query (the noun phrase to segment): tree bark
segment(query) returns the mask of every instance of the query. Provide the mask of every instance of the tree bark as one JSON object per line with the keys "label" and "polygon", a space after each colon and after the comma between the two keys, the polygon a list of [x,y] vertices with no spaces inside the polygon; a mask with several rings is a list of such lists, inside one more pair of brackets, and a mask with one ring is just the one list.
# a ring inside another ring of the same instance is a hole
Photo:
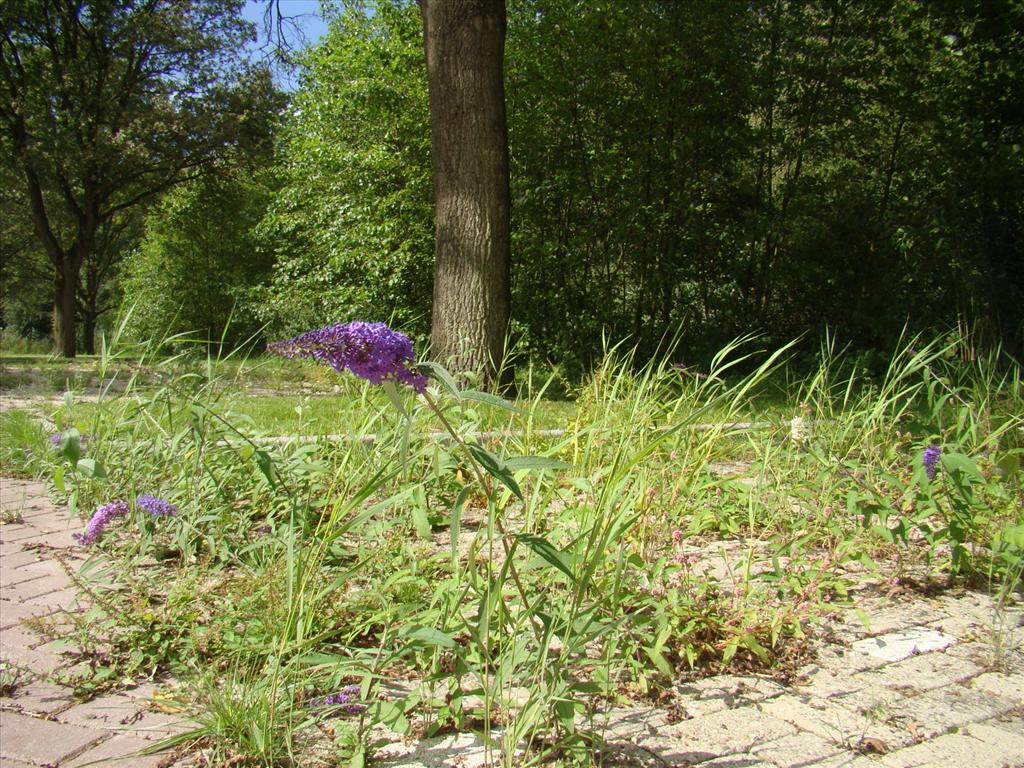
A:
{"label": "tree bark", "polygon": [[77,293],[81,263],[75,254],[64,256],[56,266],[54,303],[53,336],[55,352],[66,358],[75,358],[77,351],[77,336],[76,315]]}
{"label": "tree bark", "polygon": [[503,69],[506,15],[505,0],[419,0],[423,22],[430,108],[436,243],[432,322],[432,356],[455,371],[480,374],[484,386],[492,385],[502,358],[510,311],[510,205],[508,148]]}
{"label": "tree bark", "polygon": [[96,351],[95,340],[97,320],[95,315],[89,314],[84,316],[82,324],[83,328],[83,342],[84,350],[87,355],[95,355]]}

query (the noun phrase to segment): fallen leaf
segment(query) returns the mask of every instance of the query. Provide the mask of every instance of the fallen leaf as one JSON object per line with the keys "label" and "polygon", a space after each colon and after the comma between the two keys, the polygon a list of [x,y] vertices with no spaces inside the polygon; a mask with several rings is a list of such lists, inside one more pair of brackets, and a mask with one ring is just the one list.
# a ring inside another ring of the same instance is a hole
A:
{"label": "fallen leaf", "polygon": [[866,754],[874,754],[883,755],[888,753],[889,749],[886,743],[880,739],[873,737],[862,737],[859,742],[856,748],[859,752]]}

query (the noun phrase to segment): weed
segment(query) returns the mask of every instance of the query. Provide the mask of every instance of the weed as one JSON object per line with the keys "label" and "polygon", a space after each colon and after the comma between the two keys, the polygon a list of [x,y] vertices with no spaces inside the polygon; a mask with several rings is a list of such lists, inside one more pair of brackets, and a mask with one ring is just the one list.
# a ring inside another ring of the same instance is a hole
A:
{"label": "weed", "polygon": [[[726,669],[767,671],[783,678],[802,661],[816,619],[847,599],[852,562],[872,573],[923,562],[950,580],[980,578],[1009,596],[1021,576],[1019,372],[1011,361],[961,358],[962,339],[906,340],[881,380],[870,380],[831,343],[822,350],[820,368],[765,411],[760,402],[784,380],[787,348],[761,351],[752,337],[725,347],[706,370],[685,375],[661,360],[639,361],[624,347],[612,348],[569,403],[549,403],[544,394],[562,382],[526,379],[517,402],[460,387],[437,365],[420,368],[433,379],[425,393],[371,385],[292,361],[172,357],[108,346],[96,361],[98,403],[67,402],[61,413],[62,437],[39,461],[76,510],[90,511],[121,498],[129,506],[93,545],[97,556],[74,575],[93,607],[73,620],[65,636],[84,651],[80,691],[97,692],[122,680],[171,672],[186,682],[184,701],[200,726],[174,743],[201,744],[212,759],[249,765],[325,765],[369,759],[377,725],[404,735],[476,730],[496,765],[588,764],[599,740],[586,723],[596,712],[628,696],[658,700],[681,675],[698,676]],[[359,685],[359,713],[314,713],[310,701]],[[159,496],[177,507],[178,515],[153,517],[130,502],[142,495]],[[250,378],[259,386],[309,387],[305,394],[256,398],[244,390]],[[922,451],[934,444],[941,450],[931,478]]]}

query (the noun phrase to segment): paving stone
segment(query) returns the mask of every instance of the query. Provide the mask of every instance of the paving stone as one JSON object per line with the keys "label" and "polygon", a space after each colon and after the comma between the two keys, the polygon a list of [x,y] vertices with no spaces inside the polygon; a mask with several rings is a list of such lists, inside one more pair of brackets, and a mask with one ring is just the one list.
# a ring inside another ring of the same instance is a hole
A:
{"label": "paving stone", "polygon": [[27,581],[44,578],[48,575],[45,571],[32,570],[4,566],[0,568],[0,588],[5,592],[12,591],[15,586]]}
{"label": "paving stone", "polygon": [[63,725],[17,713],[0,711],[0,729],[3,735],[1,750],[4,758],[14,758],[41,764],[51,763],[58,764],[65,758],[81,751],[90,745],[104,738],[105,734],[99,731],[75,726]]}
{"label": "paving stone", "polygon": [[165,761],[166,755],[141,755],[137,753],[152,746],[152,742],[123,735],[114,735],[68,762],[61,764],[61,768],[79,768],[102,760],[104,766],[121,766],[133,768],[157,768]]}
{"label": "paving stone", "polygon": [[765,702],[759,706],[762,711],[843,748],[857,745],[864,739],[877,739],[891,749],[909,744],[912,740],[910,734],[899,731],[887,725],[875,721],[831,702],[814,701],[814,705],[796,700],[791,696]]}
{"label": "paving stone", "polygon": [[49,613],[64,610],[69,610],[73,609],[77,606],[80,596],[77,590],[69,587],[61,590],[40,595],[30,598],[24,601],[25,605],[38,607]]}
{"label": "paving stone", "polygon": [[[43,557],[34,550],[22,550],[11,555],[5,556],[1,562],[4,569],[9,568],[26,571],[30,573],[61,573],[65,572],[58,562],[48,557]],[[6,582],[4,582],[4,591],[6,592]]]}
{"label": "paving stone", "polygon": [[897,663],[888,664],[878,669],[855,674],[854,678],[863,683],[862,687],[870,689],[886,689],[916,692],[923,692],[955,683],[968,679],[983,672],[981,667],[971,661],[942,653],[933,652],[913,656]]}
{"label": "paving stone", "polygon": [[80,704],[62,713],[60,718],[61,722],[68,722],[90,727],[109,729],[118,729],[123,725],[131,721],[139,711],[144,708],[144,703],[124,694],[116,693],[102,696],[91,701]]}
{"label": "paving stone", "polygon": [[972,723],[984,721],[1013,710],[1017,705],[1012,701],[985,692],[973,690],[962,686],[953,686],[935,690],[907,700],[897,716],[918,722],[918,732],[925,738],[930,739],[958,728],[962,728]]}
{"label": "paving stone", "polygon": [[20,624],[16,624],[0,631],[0,647],[25,648],[31,649],[46,643],[46,639],[42,637],[37,633]]}
{"label": "paving stone", "polygon": [[70,689],[40,680],[35,680],[17,688],[13,696],[0,698],[0,703],[6,708],[12,708],[25,713],[44,715],[52,715],[73,706],[76,701]]}
{"label": "paving stone", "polygon": [[968,660],[983,668],[991,665],[993,658],[993,648],[990,643],[977,640],[973,640],[967,642],[959,643],[949,648],[944,651],[947,655]]}
{"label": "paving stone", "polygon": [[0,563],[9,564],[15,558],[23,556],[30,553],[22,548],[21,544],[14,543],[4,543],[0,540]]}
{"label": "paving stone", "polygon": [[753,755],[749,754],[735,754],[699,763],[700,768],[776,768],[773,764],[765,762]]}
{"label": "paving stone", "polygon": [[[49,558],[37,559],[15,567],[17,570],[28,573],[43,575],[59,575],[68,577],[62,565],[53,559]],[[35,556],[34,552],[30,553]]]}
{"label": "paving stone", "polygon": [[990,672],[978,676],[969,682],[969,686],[972,690],[989,693],[999,697],[1014,701],[1019,704],[1024,704],[1024,674],[1006,674]]}
{"label": "paving stone", "polygon": [[813,766],[815,762],[829,757],[838,757],[846,754],[827,741],[813,734],[801,732],[778,740],[754,746],[750,751],[759,758],[778,766],[788,766],[809,764]]}
{"label": "paving stone", "polygon": [[143,709],[139,718],[132,723],[128,723],[121,730],[131,733],[136,736],[147,740],[156,741],[194,729],[196,724],[186,720],[180,715],[159,712],[148,709]]}
{"label": "paving stone", "polygon": [[28,649],[15,646],[2,646],[0,650],[0,660],[25,669],[29,669],[38,674],[43,674],[58,668],[64,664],[65,660],[62,656],[50,650],[44,649]]}
{"label": "paving stone", "polygon": [[[486,764],[487,751],[481,739],[473,734],[456,734],[447,736],[424,739],[413,745],[394,743],[385,746],[374,755],[381,764],[395,768],[439,768],[451,766],[453,768],[480,768]],[[499,738],[498,734],[492,732],[492,737]]]}
{"label": "paving stone", "polygon": [[786,689],[781,685],[771,680],[750,676],[738,676],[722,675],[676,686],[675,691],[678,703],[688,716],[699,716],[756,703],[783,694]]}
{"label": "paving stone", "polygon": [[0,541],[7,543],[14,543],[32,539],[39,535],[39,529],[32,525],[21,523],[12,523],[0,525]]}
{"label": "paving stone", "polygon": [[0,564],[6,567],[18,568],[30,563],[38,563],[46,560],[33,550],[16,549],[12,547],[10,550],[4,549],[0,554]]}
{"label": "paving stone", "polygon": [[913,627],[923,625],[935,620],[940,610],[934,602],[926,600],[912,602],[906,602],[880,609],[864,608],[870,622],[867,628],[856,617],[848,622],[847,626],[862,637],[891,633],[907,630]]}
{"label": "paving stone", "polygon": [[45,575],[43,578],[20,584],[13,592],[19,602],[27,602],[36,597],[65,589],[69,586],[70,582],[66,575],[62,574]]}
{"label": "paving stone", "polygon": [[746,753],[756,745],[797,733],[797,729],[788,723],[759,711],[756,707],[751,706],[738,709],[726,710],[662,727],[656,735],[646,735],[636,739],[636,743],[672,764],[690,766],[729,755]]}
{"label": "paving stone", "polygon": [[955,614],[944,616],[929,623],[929,626],[945,634],[951,635],[963,640],[973,639],[985,630],[987,624],[980,622],[974,617],[968,614]]}
{"label": "paving stone", "polygon": [[11,504],[14,500],[32,497],[36,498],[41,497],[46,498],[48,494],[48,488],[46,484],[38,481],[13,478],[3,478],[0,482],[0,501]]}
{"label": "paving stone", "polygon": [[880,667],[887,663],[885,659],[872,655],[855,651],[850,648],[846,648],[834,645],[830,645],[820,649],[816,661],[818,667],[825,671],[834,672],[838,674],[850,674]]}
{"label": "paving stone", "polygon": [[800,671],[798,677],[799,681],[792,686],[791,691],[801,696],[826,699],[848,695],[862,689],[866,683],[863,679],[850,672],[833,669],[826,669],[816,665],[809,665]]}
{"label": "paving stone", "polygon": [[1009,765],[1020,765],[1024,756],[1003,745],[988,743],[961,734],[951,734],[882,756],[881,763],[889,768],[948,768],[952,766],[970,766],[970,768],[1005,768]]}
{"label": "paving stone", "polygon": [[854,643],[851,648],[856,652],[862,653],[891,662],[896,662],[916,654],[943,649],[955,643],[957,638],[923,627],[912,627],[901,631],[871,637]]}
{"label": "paving stone", "polygon": [[73,537],[75,533],[80,533],[79,526],[73,528],[69,528],[62,530],[53,530],[37,536],[32,539],[33,542],[57,549],[62,549],[73,550],[81,546]]}
{"label": "paving stone", "polygon": [[49,501],[37,501],[27,500],[23,507],[19,507],[18,511],[22,516],[25,521],[37,525],[43,524],[50,521],[54,521],[58,520],[59,512]]}
{"label": "paving stone", "polygon": [[991,623],[998,612],[998,604],[987,595],[973,592],[964,592],[960,594],[947,594],[938,596],[933,600],[939,607],[944,616],[936,620],[936,624],[951,619],[960,619],[968,621],[976,625],[985,626]]}
{"label": "paving stone", "polygon": [[609,738],[634,740],[643,735],[656,734],[659,729],[669,725],[667,713],[663,710],[651,707],[621,707],[599,715],[595,719],[595,725],[599,731],[607,734]]}
{"label": "paving stone", "polygon": [[788,764],[779,768],[793,768],[797,766],[801,768],[879,768],[879,763],[874,760],[854,752],[846,751],[834,756]]}
{"label": "paving stone", "polygon": [[1024,721],[1018,719],[1014,722],[1005,723],[998,720],[987,721],[982,723],[974,723],[967,726],[966,734],[987,744],[993,744],[1005,747],[1016,754],[1024,762]]}
{"label": "paving stone", "polygon": [[4,629],[18,624],[27,619],[53,614],[54,610],[45,606],[26,604],[0,599],[0,629]]}
{"label": "paving stone", "polygon": [[148,709],[145,697],[127,691],[107,695],[66,710],[60,714],[59,721],[110,731],[130,732],[142,738],[157,740],[188,729],[190,725],[179,716],[155,711]]}

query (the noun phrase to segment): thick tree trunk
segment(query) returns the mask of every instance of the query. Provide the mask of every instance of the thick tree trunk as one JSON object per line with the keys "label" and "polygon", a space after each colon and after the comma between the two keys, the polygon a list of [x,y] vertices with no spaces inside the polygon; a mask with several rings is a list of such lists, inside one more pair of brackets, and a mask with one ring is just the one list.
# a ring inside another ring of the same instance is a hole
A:
{"label": "thick tree trunk", "polygon": [[95,355],[95,340],[97,321],[96,315],[90,314],[86,314],[83,318],[83,342],[84,352],[89,355]]}
{"label": "thick tree trunk", "polygon": [[76,302],[76,291],[78,283],[80,264],[74,256],[62,258],[55,282],[53,336],[56,353],[66,358],[75,358],[77,351]]}
{"label": "thick tree trunk", "polygon": [[432,353],[434,358],[458,372],[481,373],[484,385],[491,384],[501,359],[510,313],[510,207],[508,150],[503,71],[506,12],[504,0],[419,0],[424,29],[432,134],[432,154],[436,225],[435,270],[432,321]]}

